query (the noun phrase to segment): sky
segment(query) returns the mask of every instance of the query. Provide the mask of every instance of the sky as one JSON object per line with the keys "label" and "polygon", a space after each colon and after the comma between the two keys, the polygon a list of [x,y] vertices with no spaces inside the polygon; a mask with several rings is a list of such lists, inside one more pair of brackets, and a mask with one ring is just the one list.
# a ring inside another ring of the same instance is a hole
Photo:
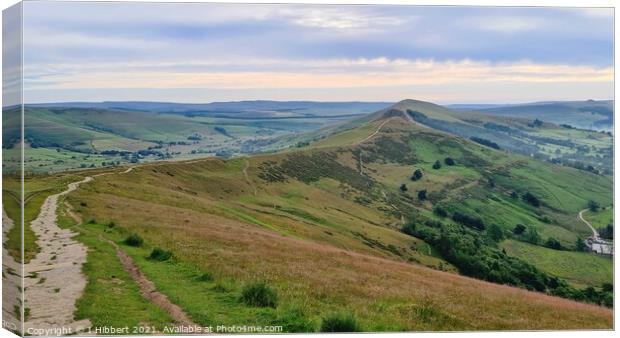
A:
{"label": "sky", "polygon": [[410,98],[442,103],[501,103],[555,100],[608,99],[613,97],[613,9],[571,8],[445,7],[313,5],[269,5],[186,3],[39,2],[24,2],[24,97],[26,103],[78,101],[131,100],[181,102],[203,102],[245,100],[393,101]]}

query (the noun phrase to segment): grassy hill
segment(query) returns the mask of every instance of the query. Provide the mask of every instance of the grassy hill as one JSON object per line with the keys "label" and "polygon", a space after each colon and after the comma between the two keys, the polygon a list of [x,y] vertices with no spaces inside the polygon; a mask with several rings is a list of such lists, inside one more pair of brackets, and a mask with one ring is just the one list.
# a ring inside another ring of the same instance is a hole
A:
{"label": "grassy hill", "polygon": [[[377,103],[343,102],[338,103],[250,101],[199,105],[171,104],[139,102],[68,103],[37,105],[27,105],[25,109],[26,171],[53,172],[89,167],[97,167],[169,159],[184,159],[211,156],[229,157],[235,155],[282,149],[298,142],[297,137],[301,134],[336,124],[371,111],[387,104]],[[8,108],[3,116],[3,147],[8,150],[17,146],[20,136],[20,115],[16,108]],[[6,158],[5,171],[17,166],[17,159]]]}
{"label": "grassy hill", "polygon": [[467,111],[475,111],[489,115],[511,117],[519,117],[532,119],[536,118],[557,124],[568,124],[579,128],[609,130],[613,130],[613,100],[607,100],[595,101],[593,100],[585,101],[545,102],[522,104],[491,106],[478,106],[456,105],[454,108]]}
{"label": "grassy hill", "polygon": [[[166,317],[145,305],[132,281],[124,274],[107,239],[117,242],[156,286],[199,324],[284,325],[285,332],[319,331],[328,322],[355,322],[353,329],[361,331],[608,328],[612,327],[612,311],[592,303],[609,305],[611,294],[604,290],[612,279],[613,260],[575,251],[577,239],[590,231],[576,216],[592,199],[604,207],[612,203],[612,177],[539,160],[487,145],[433,126],[414,112],[421,113],[428,119],[472,127],[478,122],[460,120],[451,110],[425,102],[409,100],[367,116],[334,127],[327,135],[278,153],[228,159],[214,158],[187,161],[139,164],[129,173],[100,176],[67,196],[66,201],[83,222],[74,222],[62,201],[60,223],[81,233],[78,239],[91,248],[85,270],[90,283],[78,305],[78,316],[99,325],[122,325],[147,322],[159,327]],[[32,176],[26,182],[26,192],[37,197],[27,201],[28,214],[36,215],[38,200],[66,185],[67,181],[90,172],[86,170],[72,175]],[[266,306],[247,306],[242,296],[249,288],[265,284],[278,298]],[[163,262],[148,258],[155,248],[170,252],[173,256]],[[137,248],[123,243],[133,233],[145,241]],[[111,298],[102,296],[111,285],[124,285]],[[550,240],[558,242],[562,250],[548,248]],[[35,245],[26,247],[27,255],[37,251]],[[18,186],[7,185],[4,196]]]}

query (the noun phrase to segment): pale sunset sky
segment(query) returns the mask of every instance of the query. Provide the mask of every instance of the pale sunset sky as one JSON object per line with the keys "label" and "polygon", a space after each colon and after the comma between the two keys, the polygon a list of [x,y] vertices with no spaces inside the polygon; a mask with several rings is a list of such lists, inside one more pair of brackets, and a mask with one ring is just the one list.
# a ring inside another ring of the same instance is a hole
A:
{"label": "pale sunset sky", "polygon": [[608,99],[613,98],[613,9],[571,8],[429,7],[403,6],[275,5],[183,3],[43,2],[24,2],[24,97],[26,103],[113,100],[191,102],[246,100],[391,101],[411,98],[442,103],[502,103],[557,100]]}

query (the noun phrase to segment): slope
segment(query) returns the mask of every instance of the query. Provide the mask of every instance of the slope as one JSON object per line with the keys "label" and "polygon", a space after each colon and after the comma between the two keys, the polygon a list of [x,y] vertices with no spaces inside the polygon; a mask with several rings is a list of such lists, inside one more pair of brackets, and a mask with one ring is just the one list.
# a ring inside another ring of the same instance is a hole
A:
{"label": "slope", "polygon": [[[143,248],[124,247],[157,287],[202,324],[222,321],[251,323],[284,322],[290,331],[316,331],[321,320],[335,313],[349,312],[358,317],[361,329],[386,331],[424,329],[529,329],[610,327],[611,312],[602,308],[459,276],[453,272],[458,268],[447,262],[443,251],[430,235],[424,238],[434,246],[402,232],[410,223],[432,235],[432,228],[460,229],[463,238],[476,238],[485,254],[499,255],[502,262],[530,270],[529,265],[501,254],[490,229],[497,224],[502,237],[510,236],[515,225],[524,221],[529,231],[537,230],[543,238],[556,237],[566,246],[572,245],[581,228],[567,220],[592,198],[603,205],[611,202],[610,178],[491,149],[412,122],[401,109],[392,109],[378,114],[356,128],[340,132],[295,151],[227,160],[213,159],[140,165],[126,175],[104,175],[67,198],[93,231],[118,242],[134,232],[146,240]],[[279,295],[277,308],[245,308],[236,298],[245,285],[265,280]],[[456,213],[479,216],[487,228],[473,230],[453,219]],[[165,263],[144,259],[154,247],[172,251],[173,260]],[[533,277],[541,279],[547,292],[556,292],[548,283],[560,281],[530,269]],[[534,207],[522,198],[527,192],[539,198],[540,205]],[[203,285],[195,277],[205,273],[213,274],[213,281]],[[423,172],[422,178],[412,182],[410,175],[417,168]],[[436,161],[446,163],[449,156],[455,163],[433,170]],[[444,217],[436,212],[438,205],[444,209]],[[516,285],[531,286],[523,281],[514,281]],[[408,190],[399,189],[404,183]]]}

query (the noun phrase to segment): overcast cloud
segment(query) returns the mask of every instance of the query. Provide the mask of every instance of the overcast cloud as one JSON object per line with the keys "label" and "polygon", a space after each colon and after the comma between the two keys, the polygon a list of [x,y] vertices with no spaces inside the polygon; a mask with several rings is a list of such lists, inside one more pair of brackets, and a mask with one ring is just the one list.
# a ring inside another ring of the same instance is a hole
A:
{"label": "overcast cloud", "polygon": [[253,99],[394,101],[411,98],[447,103],[464,102],[518,102],[542,100],[607,99],[613,96],[613,9],[513,8],[364,6],[254,5],[180,3],[128,3],[24,2],[24,86],[26,103],[72,101],[135,100],[202,102]]}

